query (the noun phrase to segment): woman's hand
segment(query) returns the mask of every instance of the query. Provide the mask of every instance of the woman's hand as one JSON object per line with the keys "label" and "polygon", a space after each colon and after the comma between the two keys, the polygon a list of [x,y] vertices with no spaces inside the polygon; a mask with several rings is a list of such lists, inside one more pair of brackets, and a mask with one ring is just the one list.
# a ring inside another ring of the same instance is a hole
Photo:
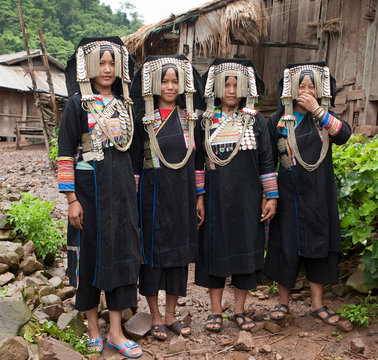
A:
{"label": "woman's hand", "polygon": [[84,214],[83,209],[81,205],[78,200],[75,200],[68,205],[68,215],[70,224],[76,228],[82,230],[83,228],[83,222]]}
{"label": "woman's hand", "polygon": [[205,215],[205,214],[204,195],[199,195],[197,198],[197,216],[198,228],[203,224]]}
{"label": "woman's hand", "polygon": [[298,95],[297,101],[298,105],[299,105],[309,112],[311,112],[312,113],[319,105],[316,99],[314,96],[308,93],[302,93]]}
{"label": "woman's hand", "polygon": [[268,199],[264,197],[262,200],[261,209],[262,209],[261,218],[261,222],[267,221],[270,222],[274,217],[276,213],[277,203],[277,199]]}

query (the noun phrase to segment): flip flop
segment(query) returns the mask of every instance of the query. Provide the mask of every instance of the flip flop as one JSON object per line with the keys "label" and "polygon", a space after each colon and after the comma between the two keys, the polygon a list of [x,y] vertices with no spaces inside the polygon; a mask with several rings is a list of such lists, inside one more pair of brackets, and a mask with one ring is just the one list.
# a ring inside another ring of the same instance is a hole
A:
{"label": "flip flop", "polygon": [[168,325],[168,328],[175,333],[184,337],[186,337],[190,335],[191,331],[190,331],[187,333],[182,333],[182,329],[185,328],[189,327],[189,328],[191,327],[187,325],[182,321],[178,321],[180,320],[173,322],[172,324]]}
{"label": "flip flop", "polygon": [[[167,334],[167,327],[163,324],[159,324],[157,325],[152,325],[151,329],[150,330],[150,335],[151,335],[155,338],[162,341],[167,340],[168,335]],[[159,335],[156,333],[164,333],[165,335],[166,336]]]}
{"label": "flip flop", "polygon": [[[209,331],[215,332],[219,332],[222,330],[223,326],[223,320],[222,315],[218,314],[212,314],[208,315],[205,325],[205,329]],[[207,325],[218,325],[215,327],[210,327]],[[219,319],[222,321],[217,321]]]}
{"label": "flip flop", "polygon": [[[246,318],[246,314],[244,313],[239,313],[232,316],[232,320],[235,321],[241,331],[249,331],[253,329],[256,325],[254,321],[252,320],[247,320]],[[253,324],[253,326],[249,328],[245,328],[244,325],[250,325],[248,324]],[[240,324],[237,320],[238,318],[242,319],[242,322]]]}
{"label": "flip flop", "polygon": [[[101,353],[103,350],[103,342],[102,338],[98,337],[90,339],[88,339],[88,351],[92,351],[97,353]],[[94,347],[97,346],[101,349],[97,350],[89,350],[90,347]]]}
{"label": "flip flop", "polygon": [[[313,311],[311,309],[310,312],[311,315],[320,319],[325,323],[328,325],[335,326],[336,326],[339,320],[333,323],[329,321],[331,318],[335,316],[340,316],[336,313],[332,313],[329,311],[327,306],[322,306],[324,307],[319,308]],[[319,314],[319,313],[324,312],[328,315],[324,318],[322,318]]]}
{"label": "flip flop", "polygon": [[[289,308],[287,305],[283,304],[277,304],[270,312],[270,319],[273,320],[277,321],[285,319],[287,315],[289,312]],[[284,315],[278,317],[274,317],[273,318],[272,313],[276,313],[274,312],[278,312]],[[283,310],[284,309],[286,310]]]}
{"label": "flip flop", "polygon": [[[118,350],[121,355],[131,358],[138,358],[142,355],[142,351],[139,345],[138,345],[133,341],[127,341],[120,345],[118,345],[112,344],[108,339],[107,341],[108,345]],[[139,353],[135,355],[131,355],[130,352],[131,349],[135,349],[133,348],[139,348],[140,350],[140,352]]]}

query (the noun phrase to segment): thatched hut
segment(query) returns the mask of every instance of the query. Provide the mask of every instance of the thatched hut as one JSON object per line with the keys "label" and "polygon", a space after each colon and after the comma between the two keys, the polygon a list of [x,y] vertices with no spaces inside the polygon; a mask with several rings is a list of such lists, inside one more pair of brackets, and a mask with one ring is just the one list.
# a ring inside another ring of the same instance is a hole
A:
{"label": "thatched hut", "polygon": [[261,36],[266,34],[267,22],[268,18],[263,0],[214,0],[180,15],[174,15],[157,23],[144,26],[134,33],[122,38],[138,65],[148,55],[183,53],[189,58],[200,72],[204,72],[212,58],[217,56],[228,57],[233,57],[235,53],[235,48],[238,44],[251,45],[257,45]]}

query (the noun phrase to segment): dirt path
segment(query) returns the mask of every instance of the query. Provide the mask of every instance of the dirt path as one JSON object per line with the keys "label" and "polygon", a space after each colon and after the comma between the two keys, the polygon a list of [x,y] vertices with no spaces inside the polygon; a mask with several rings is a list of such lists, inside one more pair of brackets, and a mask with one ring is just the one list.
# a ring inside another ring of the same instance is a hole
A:
{"label": "dirt path", "polygon": [[[216,360],[223,359],[247,360],[270,359],[274,360],[285,359],[331,359],[335,360],[356,359],[378,359],[378,325],[374,324],[366,328],[356,328],[350,332],[342,332],[336,327],[326,325],[308,313],[310,302],[308,288],[304,280],[290,304],[291,315],[283,322],[279,333],[273,334],[264,328],[269,320],[269,311],[277,302],[277,295],[266,290],[266,286],[260,286],[259,290],[248,295],[246,309],[256,320],[257,326],[251,335],[254,347],[251,351],[236,351],[234,344],[239,332],[235,323],[225,319],[223,331],[218,334],[208,333],[203,328],[206,317],[210,312],[210,305],[207,290],[194,285],[193,267],[190,266],[188,293],[186,298],[180,300],[179,314],[191,319],[192,335],[186,341],[184,352],[168,355],[170,341],[159,342],[148,336],[137,342],[145,350],[141,359],[175,359],[179,360],[212,359]],[[44,147],[40,145],[28,145],[17,151],[14,143],[0,143],[0,182],[15,190],[28,191],[48,201],[56,201],[54,215],[65,220],[67,207],[64,195],[59,194],[56,182],[56,174],[49,167]],[[350,293],[343,298],[338,297],[329,289],[325,302],[332,309],[336,310],[344,303],[351,303],[356,294]],[[224,317],[231,316],[233,299],[231,286],[226,286],[224,297]],[[365,352],[358,354],[351,351],[350,342],[358,337],[365,345]],[[101,359],[120,359],[123,358],[106,345]],[[148,312],[145,298],[140,298],[138,310]],[[163,311],[163,294],[161,294],[161,311]],[[270,285],[266,280],[265,285]]]}

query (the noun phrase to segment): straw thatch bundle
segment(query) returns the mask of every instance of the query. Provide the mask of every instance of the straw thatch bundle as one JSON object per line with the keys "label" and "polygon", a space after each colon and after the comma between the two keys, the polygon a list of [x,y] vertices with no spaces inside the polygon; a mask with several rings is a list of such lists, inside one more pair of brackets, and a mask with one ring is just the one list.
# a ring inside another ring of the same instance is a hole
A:
{"label": "straw thatch bundle", "polygon": [[268,18],[263,0],[216,0],[178,16],[173,16],[169,18],[152,25],[147,25],[141,28],[136,32],[123,38],[123,40],[133,56],[139,55],[143,57],[147,55],[146,52],[147,44],[150,49],[156,47],[164,51],[161,47],[160,41],[164,34],[180,27],[180,23],[186,22],[194,23],[194,45],[199,51],[205,55],[214,53],[220,56],[232,56],[231,51],[232,43],[248,45],[256,45],[261,36],[266,36],[266,30]]}

